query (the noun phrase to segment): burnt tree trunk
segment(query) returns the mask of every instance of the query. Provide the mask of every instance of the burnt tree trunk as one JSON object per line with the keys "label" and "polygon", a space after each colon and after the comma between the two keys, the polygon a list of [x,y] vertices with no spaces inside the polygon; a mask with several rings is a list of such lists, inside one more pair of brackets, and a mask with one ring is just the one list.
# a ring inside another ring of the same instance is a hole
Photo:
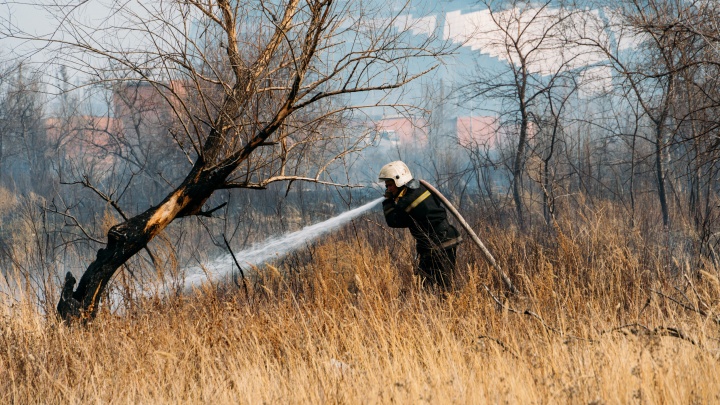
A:
{"label": "burnt tree trunk", "polygon": [[88,267],[80,279],[77,289],[73,292],[75,280],[71,273],[67,273],[57,309],[60,316],[65,320],[71,320],[75,318],[89,319],[95,316],[102,293],[115,272],[128,260],[142,249],[174,219],[198,213],[203,205],[216,189],[220,187],[226,176],[220,173],[206,173],[197,164],[180,186],[165,198],[161,203],[126,221],[113,226],[108,232],[107,246],[99,250],[95,259]]}

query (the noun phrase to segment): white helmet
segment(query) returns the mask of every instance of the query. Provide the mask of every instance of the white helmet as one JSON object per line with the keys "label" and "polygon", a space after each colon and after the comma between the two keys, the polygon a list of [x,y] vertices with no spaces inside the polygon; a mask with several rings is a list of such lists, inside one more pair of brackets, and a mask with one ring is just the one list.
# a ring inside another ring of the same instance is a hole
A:
{"label": "white helmet", "polygon": [[397,187],[402,187],[413,179],[412,175],[408,167],[404,162],[400,161],[396,161],[389,163],[382,167],[379,174],[379,180],[387,180],[392,179]]}

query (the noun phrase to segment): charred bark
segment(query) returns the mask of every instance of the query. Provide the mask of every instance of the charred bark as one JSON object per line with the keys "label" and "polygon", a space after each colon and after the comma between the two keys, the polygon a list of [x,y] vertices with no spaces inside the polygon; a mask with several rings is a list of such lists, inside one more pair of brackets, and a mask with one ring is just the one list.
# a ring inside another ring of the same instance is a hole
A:
{"label": "charred bark", "polygon": [[107,234],[108,240],[107,245],[99,250],[95,259],[88,267],[82,276],[75,291],[73,289],[76,280],[71,273],[67,273],[57,309],[58,313],[63,320],[72,321],[78,318],[84,320],[91,319],[96,315],[102,294],[110,280],[119,268],[143,248],[170,223],[177,218],[199,213],[203,205],[214,191],[218,189],[224,180],[224,175],[220,179],[215,176],[196,176],[191,173],[183,184],[164,199],[162,203],[140,214],[112,227]]}

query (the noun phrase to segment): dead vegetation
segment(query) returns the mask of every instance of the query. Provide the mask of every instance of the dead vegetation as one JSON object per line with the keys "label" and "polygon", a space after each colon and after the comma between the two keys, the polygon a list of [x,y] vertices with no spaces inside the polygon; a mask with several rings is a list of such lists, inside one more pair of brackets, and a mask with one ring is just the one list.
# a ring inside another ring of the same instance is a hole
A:
{"label": "dead vegetation", "polygon": [[553,229],[524,234],[474,221],[476,227],[523,294],[511,296],[477,250],[464,243],[459,261],[465,279],[455,292],[447,295],[421,290],[411,277],[412,240],[378,227],[374,218],[360,219],[340,232],[268,268],[244,289],[237,286],[207,286],[188,295],[144,299],[113,313],[105,306],[89,325],[69,327],[39,310],[32,295],[7,296],[0,309],[0,400],[4,403],[422,403],[708,403],[719,402],[720,346],[718,269],[708,261],[691,260],[686,252],[668,247],[656,234],[641,233],[629,227],[620,213],[608,205],[557,223]]}

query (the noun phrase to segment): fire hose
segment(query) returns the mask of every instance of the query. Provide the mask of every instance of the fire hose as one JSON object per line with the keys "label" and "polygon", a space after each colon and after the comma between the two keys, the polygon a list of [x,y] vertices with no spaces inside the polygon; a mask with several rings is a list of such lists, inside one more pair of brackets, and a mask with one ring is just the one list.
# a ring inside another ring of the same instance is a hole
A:
{"label": "fire hose", "polygon": [[458,221],[478,247],[479,247],[488,263],[497,271],[507,288],[514,294],[518,294],[519,290],[515,287],[509,278],[499,265],[490,252],[462,216],[448,200],[435,188],[427,182],[423,180],[418,181],[423,185],[442,202]]}

